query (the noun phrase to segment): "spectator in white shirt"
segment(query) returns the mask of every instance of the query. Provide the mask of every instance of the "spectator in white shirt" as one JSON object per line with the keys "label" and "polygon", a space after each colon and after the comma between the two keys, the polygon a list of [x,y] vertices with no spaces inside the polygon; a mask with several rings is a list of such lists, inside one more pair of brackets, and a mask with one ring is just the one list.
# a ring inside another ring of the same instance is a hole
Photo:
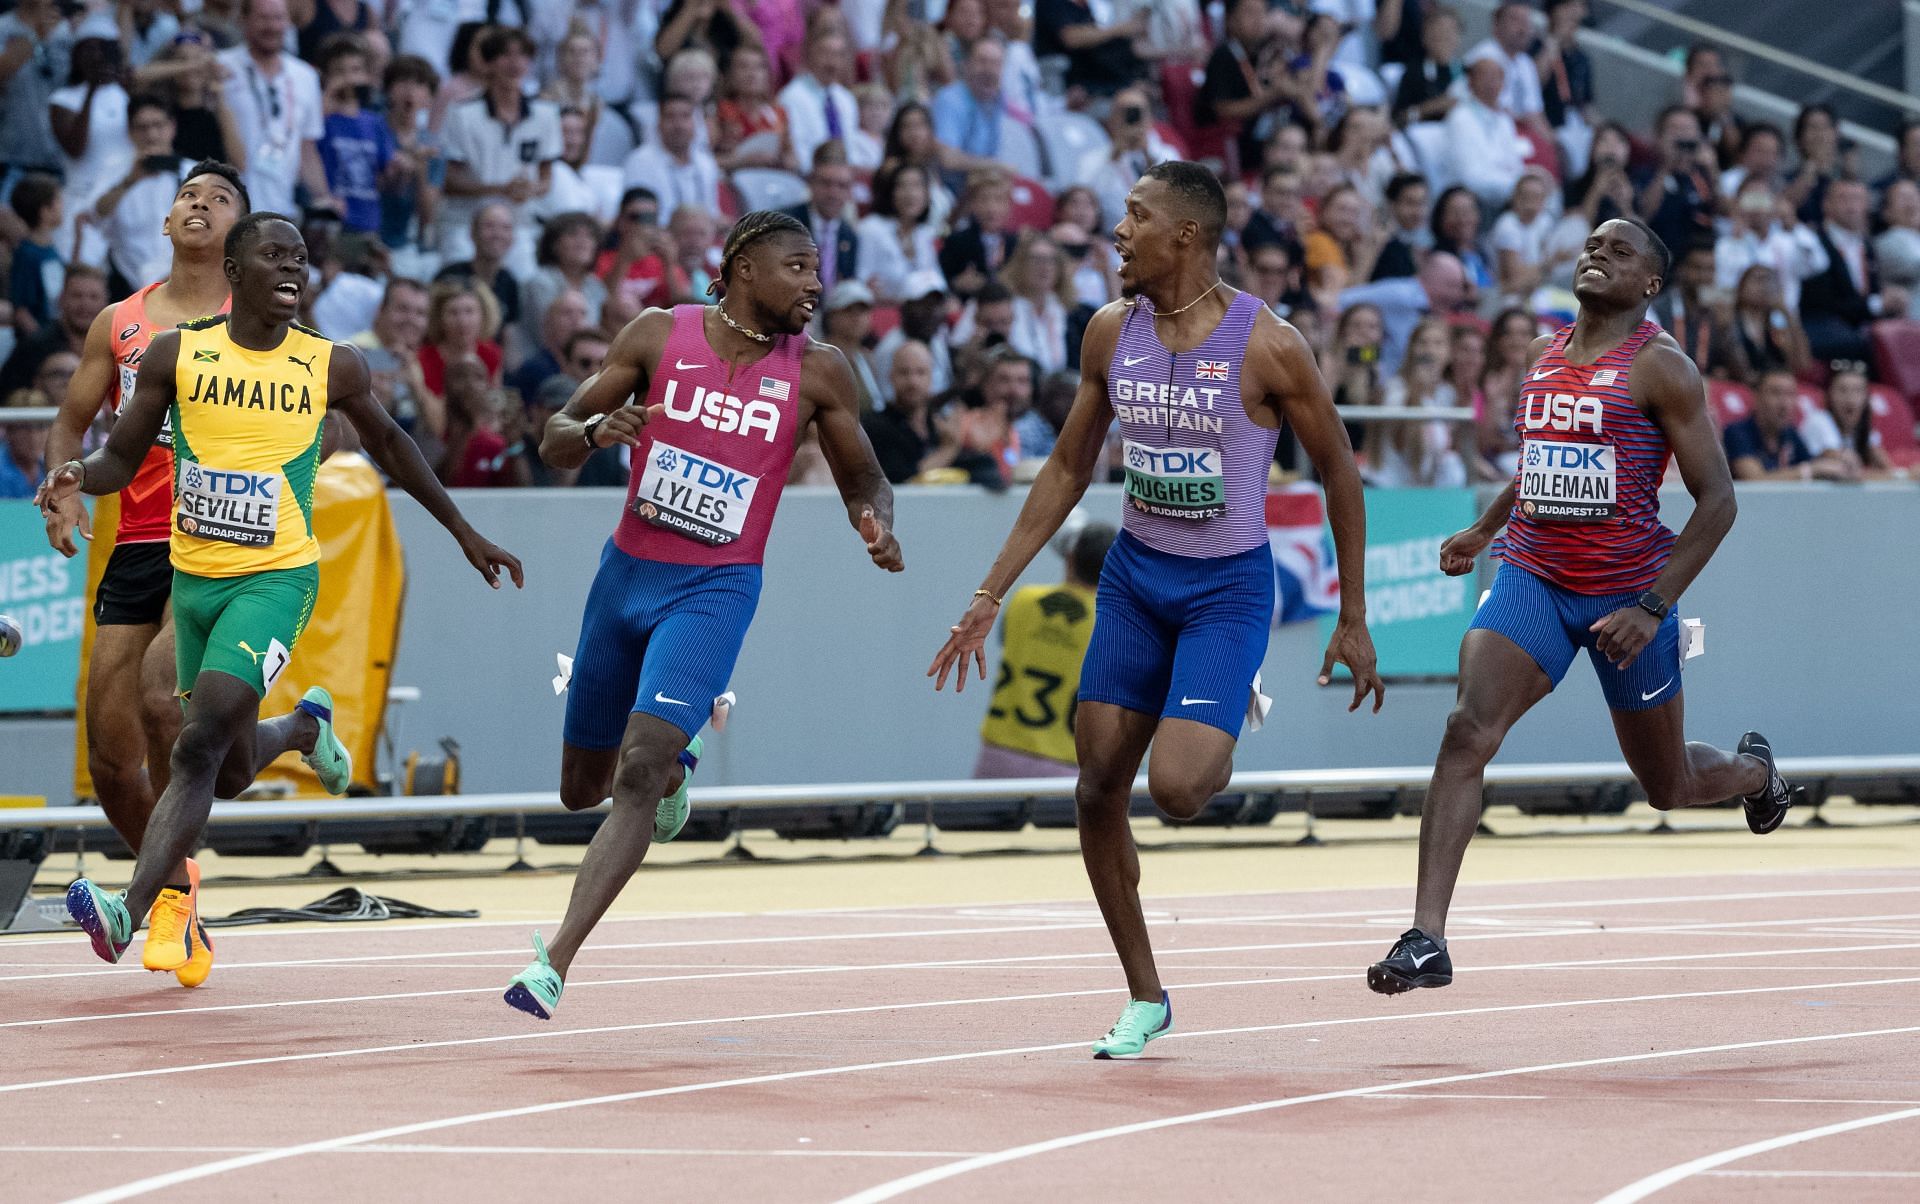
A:
{"label": "spectator in white shirt", "polygon": [[1544,280],[1547,239],[1557,221],[1547,206],[1551,185],[1550,177],[1538,169],[1529,169],[1514,188],[1508,208],[1495,220],[1489,240],[1495,253],[1497,276],[1504,302],[1523,306]]}
{"label": "spectator in white shirt", "polygon": [[1115,94],[1107,114],[1106,128],[1111,144],[1110,149],[1096,148],[1088,149],[1075,178],[1093,188],[1103,212],[1118,214],[1124,210],[1126,194],[1150,166],[1179,157],[1178,152],[1159,137],[1153,126],[1153,112],[1146,90],[1134,85]]}
{"label": "spectator in white shirt", "polygon": [[1552,130],[1546,123],[1541,82],[1537,64],[1530,52],[1534,39],[1534,9],[1515,0],[1508,0],[1495,10],[1492,21],[1491,37],[1468,54],[1469,63],[1483,47],[1498,52],[1505,74],[1498,104],[1515,122],[1526,126],[1551,144]]}
{"label": "spectator in white shirt", "polygon": [[788,116],[789,135],[797,160],[811,164],[815,149],[827,141],[846,141],[859,127],[858,103],[841,78],[852,62],[848,40],[830,25],[818,25],[807,43],[805,58],[807,69],[781,90],[776,99]]}
{"label": "spectator in white shirt", "polygon": [[325,129],[319,78],[315,69],[284,50],[290,25],[284,0],[242,0],[240,11],[244,42],[216,56],[232,77],[225,96],[247,150],[244,178],[255,209],[297,215],[295,184],[304,182],[314,208],[340,208],[330,195],[317,145]]}
{"label": "spectator in white shirt", "polygon": [[1779,127],[1765,121],[1748,125],[1742,132],[1738,162],[1721,173],[1719,182],[1721,194],[1729,199],[1737,196],[1743,183],[1750,178],[1756,178],[1776,191],[1781,183],[1780,168],[1785,148],[1785,134]]}
{"label": "spectator in white shirt", "polygon": [[704,124],[704,116],[690,97],[669,94],[660,103],[657,140],[635,150],[625,163],[625,181],[628,187],[643,185],[653,190],[659,198],[662,220],[670,222],[673,211],[682,205],[693,205],[710,212],[719,210],[720,171],[712,154],[695,145],[697,129]]}
{"label": "spectator in white shirt", "polygon": [[1067,361],[1067,321],[1069,308],[1077,302],[1074,286],[1057,245],[1045,233],[1030,231],[1022,235],[1000,274],[1000,280],[1013,294],[1013,322],[1008,342],[1047,373],[1065,369]]}
{"label": "spectator in white shirt", "polygon": [[456,106],[448,116],[444,137],[446,158],[445,203],[440,215],[442,256],[448,260],[466,259],[473,253],[468,228],[475,212],[489,199],[505,200],[517,212],[515,247],[508,261],[517,275],[532,272],[534,202],[550,189],[553,165],[563,148],[557,109],[550,101],[528,100],[523,91],[534,48],[531,39],[519,28],[495,28],[482,35],[475,49],[486,79],[483,95]]}
{"label": "spectator in white shirt", "polygon": [[1749,268],[1757,264],[1773,268],[1786,307],[1797,311],[1802,280],[1826,270],[1830,259],[1815,233],[1800,221],[1792,208],[1776,196],[1766,179],[1754,175],[1742,184],[1735,200],[1731,230],[1719,238],[1716,247],[1716,283],[1719,288],[1731,293]]}
{"label": "spectator in white shirt", "polygon": [[97,199],[93,214],[104,230],[107,245],[111,295],[122,296],[167,274],[172,250],[162,227],[189,166],[171,150],[177,127],[168,104],[154,96],[135,98],[129,105],[126,131],[132,148],[131,170]]}
{"label": "spectator in white shirt", "polygon": [[904,299],[905,281],[916,271],[939,271],[935,231],[930,219],[930,180],[925,166],[898,160],[882,169],[873,180],[873,212],[857,224],[857,275],[883,303],[892,304]]}
{"label": "spectator in white shirt", "polygon": [[118,44],[109,38],[86,36],[75,42],[67,86],[51,94],[48,117],[64,159],[65,220],[56,240],[63,251],[73,247],[76,227],[82,236],[77,261],[97,264],[105,254],[104,240],[80,220],[107,188],[124,175],[131,160],[131,149],[126,139],[128,94],[120,82],[121,62]]}
{"label": "spectator in white shirt", "polygon": [[1483,205],[1496,208],[1504,204],[1525,169],[1524,144],[1513,118],[1499,107],[1505,79],[1504,57],[1499,49],[1485,42],[1467,56],[1466,96],[1451,110],[1443,123],[1459,182],[1473,192]]}

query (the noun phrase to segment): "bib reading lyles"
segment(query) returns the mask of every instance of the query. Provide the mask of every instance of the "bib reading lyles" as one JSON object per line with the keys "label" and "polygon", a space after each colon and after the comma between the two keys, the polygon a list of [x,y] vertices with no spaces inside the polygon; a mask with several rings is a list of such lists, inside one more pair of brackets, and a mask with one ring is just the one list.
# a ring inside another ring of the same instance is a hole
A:
{"label": "bib reading lyles", "polygon": [[274,543],[277,532],[282,479],[280,475],[220,469],[197,464],[185,464],[180,471],[176,502],[176,526],[185,535],[250,547],[269,547]]}
{"label": "bib reading lyles", "polygon": [[1523,448],[1518,497],[1523,514],[1534,520],[1548,522],[1590,522],[1611,520],[1615,514],[1616,492],[1615,449],[1609,444],[1528,440]]}
{"label": "bib reading lyles", "polygon": [[1216,517],[1226,512],[1224,483],[1221,467],[1221,452],[1210,448],[1151,448],[1127,439],[1124,444],[1125,490],[1133,505],[1144,512],[1166,517],[1194,520]]}
{"label": "bib reading lyles", "polygon": [[644,470],[631,502],[632,511],[645,522],[683,534],[708,545],[723,546],[740,539],[754,499],[758,478],[655,439],[648,450]]}

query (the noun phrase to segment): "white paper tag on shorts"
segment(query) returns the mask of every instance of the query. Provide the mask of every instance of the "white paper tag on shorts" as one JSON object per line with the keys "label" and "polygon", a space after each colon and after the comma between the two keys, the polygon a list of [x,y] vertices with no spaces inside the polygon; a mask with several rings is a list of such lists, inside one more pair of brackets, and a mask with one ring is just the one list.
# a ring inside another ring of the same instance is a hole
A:
{"label": "white paper tag on shorts", "polygon": [[1261,730],[1272,706],[1273,699],[1261,692],[1261,676],[1257,671],[1250,688],[1250,695],[1245,718],[1250,732]]}
{"label": "white paper tag on shorts", "polygon": [[1704,654],[1704,621],[1697,618],[1686,618],[1681,620],[1681,650],[1683,662]]}
{"label": "white paper tag on shorts", "polygon": [[565,693],[570,683],[573,666],[573,659],[564,653],[556,653],[556,659],[559,672],[552,680],[553,689],[556,696]]}
{"label": "white paper tag on shorts", "polygon": [[724,731],[730,717],[731,708],[738,702],[734,692],[728,691],[717,696],[713,701],[710,716],[710,723],[716,732]]}
{"label": "white paper tag on shorts", "polygon": [[279,640],[275,638],[270,641],[261,661],[264,689],[270,691],[281,676],[290,661],[290,650]]}

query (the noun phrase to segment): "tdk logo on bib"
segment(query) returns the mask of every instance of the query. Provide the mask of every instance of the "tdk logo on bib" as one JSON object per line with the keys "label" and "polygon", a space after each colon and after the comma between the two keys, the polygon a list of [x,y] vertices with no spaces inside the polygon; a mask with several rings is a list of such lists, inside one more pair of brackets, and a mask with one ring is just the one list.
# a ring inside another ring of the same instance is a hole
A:
{"label": "tdk logo on bib", "polygon": [[184,488],[213,496],[272,499],[277,497],[277,479],[263,474],[222,471],[192,467],[185,472]]}
{"label": "tdk logo on bib", "polygon": [[1213,450],[1186,450],[1180,449],[1158,450],[1146,448],[1136,444],[1129,444],[1126,449],[1129,467],[1155,475],[1213,476],[1220,472],[1216,460],[1217,452]]}
{"label": "tdk logo on bib", "polygon": [[661,447],[655,461],[661,473],[695,485],[705,491],[724,494],[743,501],[747,500],[746,490],[757,479],[726,468],[720,465],[668,447]]}
{"label": "tdk logo on bib", "polygon": [[779,406],[763,399],[748,400],[696,385],[690,396],[683,399],[679,396],[679,380],[668,379],[662,401],[666,416],[682,421],[695,421],[720,433],[738,433],[745,436],[758,431],[768,443],[775,441],[780,420]]}
{"label": "tdk logo on bib", "polygon": [[1530,443],[1527,448],[1526,463],[1531,467],[1542,467],[1552,470],[1586,471],[1590,472],[1607,471],[1611,468],[1611,449],[1606,445],[1551,443]]}

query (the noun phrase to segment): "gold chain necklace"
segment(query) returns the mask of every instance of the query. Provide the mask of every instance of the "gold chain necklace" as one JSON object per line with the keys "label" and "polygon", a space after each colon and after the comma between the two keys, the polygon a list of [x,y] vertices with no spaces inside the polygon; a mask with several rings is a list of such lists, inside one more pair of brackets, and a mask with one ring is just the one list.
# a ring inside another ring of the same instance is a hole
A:
{"label": "gold chain necklace", "polygon": [[724,323],[739,333],[757,342],[764,344],[771,344],[774,340],[773,336],[757,332],[747,328],[736,321],[728,314],[723,304],[716,302],[715,308]]}
{"label": "gold chain necklace", "polygon": [[[1225,282],[1217,278],[1215,282],[1191,301],[1185,305],[1174,310],[1163,312],[1153,310],[1153,316],[1157,318],[1176,316],[1192,308],[1220,287]],[[1140,300],[1146,300],[1144,294],[1135,299],[1136,306]],[[1148,303],[1151,310],[1150,299]]]}

